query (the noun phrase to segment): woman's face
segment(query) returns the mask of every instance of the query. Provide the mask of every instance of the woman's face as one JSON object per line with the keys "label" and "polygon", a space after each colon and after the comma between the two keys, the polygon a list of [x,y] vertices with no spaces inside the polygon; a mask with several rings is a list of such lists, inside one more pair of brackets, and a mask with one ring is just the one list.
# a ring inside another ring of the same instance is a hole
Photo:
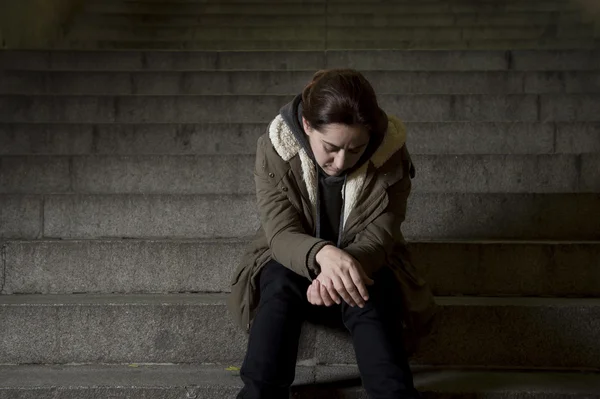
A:
{"label": "woman's face", "polygon": [[361,125],[347,125],[334,123],[326,125],[319,130],[311,128],[307,120],[303,117],[303,123],[304,129],[308,136],[310,145],[316,160],[322,169],[330,176],[338,176],[345,170],[354,166],[358,161],[366,149],[369,140],[369,136],[367,128]]}

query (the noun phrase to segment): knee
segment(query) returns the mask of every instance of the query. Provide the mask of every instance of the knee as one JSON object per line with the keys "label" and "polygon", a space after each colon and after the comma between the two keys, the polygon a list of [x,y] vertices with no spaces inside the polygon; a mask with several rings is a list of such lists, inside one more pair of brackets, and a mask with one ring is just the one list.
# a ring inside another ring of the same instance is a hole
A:
{"label": "knee", "polygon": [[370,297],[374,299],[375,302],[379,302],[394,307],[399,305],[399,301],[401,301],[401,288],[394,272],[388,267],[384,266],[374,274],[373,278],[376,283],[368,288]]}
{"label": "knee", "polygon": [[260,281],[261,299],[269,299],[273,298],[284,299],[289,301],[306,302],[305,293],[309,284],[308,280],[275,261],[271,261],[266,264],[261,272]]}

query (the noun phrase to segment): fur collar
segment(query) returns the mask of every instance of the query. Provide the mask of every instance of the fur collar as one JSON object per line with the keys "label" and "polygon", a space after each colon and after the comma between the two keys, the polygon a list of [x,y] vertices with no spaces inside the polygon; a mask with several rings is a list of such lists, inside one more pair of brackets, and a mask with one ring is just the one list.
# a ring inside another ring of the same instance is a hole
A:
{"label": "fur collar", "polygon": [[[406,143],[406,133],[404,125],[398,118],[388,115],[388,127],[382,142],[369,161],[349,175],[342,194],[345,201],[343,222],[344,226],[362,191],[365,181],[369,162],[373,164],[376,168],[380,168],[387,161]],[[271,123],[269,127],[269,137],[278,155],[287,162],[296,155],[300,156],[302,170],[302,174],[313,209],[316,210],[316,199],[318,186],[316,166],[297,140],[281,115],[278,115]]]}

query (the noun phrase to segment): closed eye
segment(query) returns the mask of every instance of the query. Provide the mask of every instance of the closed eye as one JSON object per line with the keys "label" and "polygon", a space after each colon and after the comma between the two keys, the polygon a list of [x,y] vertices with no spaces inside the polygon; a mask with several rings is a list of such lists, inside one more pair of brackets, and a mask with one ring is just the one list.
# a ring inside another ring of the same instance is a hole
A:
{"label": "closed eye", "polygon": [[[340,150],[340,148],[329,143],[322,141],[325,145],[325,150],[328,152],[336,152]],[[357,147],[348,149],[348,152],[352,154],[357,154],[361,152],[362,150],[366,145],[365,143],[364,145]]]}

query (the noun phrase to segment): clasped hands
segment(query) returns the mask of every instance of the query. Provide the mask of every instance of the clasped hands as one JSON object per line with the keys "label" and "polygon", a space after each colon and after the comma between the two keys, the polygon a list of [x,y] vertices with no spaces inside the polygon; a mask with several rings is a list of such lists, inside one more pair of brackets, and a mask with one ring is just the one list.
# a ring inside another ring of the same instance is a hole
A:
{"label": "clasped hands", "polygon": [[307,298],[310,303],[314,305],[324,306],[330,306],[335,303],[340,304],[342,299],[348,304],[353,307],[358,305],[361,309],[369,298],[367,287],[365,286],[374,284],[374,281],[367,276],[362,267],[357,260],[344,251],[332,245],[327,245],[320,250],[316,256],[316,260],[322,271],[307,289]]}

